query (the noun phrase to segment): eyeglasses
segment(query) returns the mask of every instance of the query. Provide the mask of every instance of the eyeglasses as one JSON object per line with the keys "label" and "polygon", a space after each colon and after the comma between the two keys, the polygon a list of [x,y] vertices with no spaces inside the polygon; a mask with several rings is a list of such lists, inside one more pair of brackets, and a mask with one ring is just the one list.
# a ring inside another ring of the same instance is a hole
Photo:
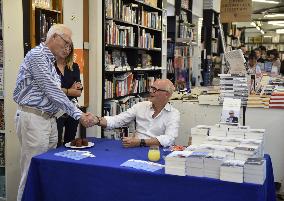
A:
{"label": "eyeglasses", "polygon": [[72,47],[73,46],[69,43],[71,42],[66,41],[60,34],[56,34],[65,42],[64,49],[67,51],[71,51]]}
{"label": "eyeglasses", "polygon": [[169,92],[167,90],[161,89],[157,89],[156,87],[152,86],[150,88],[150,92],[152,93],[156,93],[158,91]]}

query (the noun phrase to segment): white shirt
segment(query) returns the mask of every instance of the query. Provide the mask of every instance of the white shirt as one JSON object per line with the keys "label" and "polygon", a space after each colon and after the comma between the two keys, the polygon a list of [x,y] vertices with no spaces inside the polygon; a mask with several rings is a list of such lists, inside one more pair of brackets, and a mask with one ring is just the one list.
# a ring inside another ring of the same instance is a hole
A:
{"label": "white shirt", "polygon": [[152,103],[148,101],[143,101],[145,102],[140,102],[136,104],[130,108],[126,111],[114,116],[106,116],[107,124],[107,128],[111,129],[121,127],[127,124],[136,119],[136,130],[138,134],[138,138],[143,139],[148,139],[152,137],[156,138],[162,146],[170,146],[174,144],[175,139],[178,135],[178,132],[180,120],[180,112],[168,103],[165,106],[158,115],[154,118],[151,116],[154,114],[154,110],[152,106]]}

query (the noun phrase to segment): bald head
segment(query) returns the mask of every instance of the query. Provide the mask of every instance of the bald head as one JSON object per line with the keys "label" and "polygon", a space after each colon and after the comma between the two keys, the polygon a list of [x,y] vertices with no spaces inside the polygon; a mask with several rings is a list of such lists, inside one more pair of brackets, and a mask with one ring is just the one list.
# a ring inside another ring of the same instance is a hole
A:
{"label": "bald head", "polygon": [[158,86],[159,89],[163,89],[167,91],[171,94],[174,92],[175,88],[172,82],[168,79],[158,79],[155,81],[155,85]]}

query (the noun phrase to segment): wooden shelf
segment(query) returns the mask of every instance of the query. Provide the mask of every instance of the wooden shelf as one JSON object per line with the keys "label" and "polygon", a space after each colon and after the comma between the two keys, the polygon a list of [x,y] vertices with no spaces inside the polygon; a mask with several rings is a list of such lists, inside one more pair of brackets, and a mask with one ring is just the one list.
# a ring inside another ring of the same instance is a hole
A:
{"label": "wooden shelf", "polygon": [[154,51],[161,51],[161,48],[153,48],[155,49],[151,48],[144,48],[138,47],[124,46],[116,45],[106,44],[105,47],[108,48],[124,49],[132,49],[139,50]]}
{"label": "wooden shelf", "polygon": [[141,96],[139,95],[144,96],[150,93],[148,92],[142,92],[140,93],[133,93],[122,96],[115,97],[106,99],[104,100],[107,101],[117,99],[121,99],[128,96],[139,96],[137,95]]}
{"label": "wooden shelf", "polygon": [[59,10],[55,10],[47,8],[36,6],[33,8],[38,9],[39,9],[50,12],[61,14],[61,11]]}
{"label": "wooden shelf", "polygon": [[137,0],[134,2],[144,6],[154,10],[162,12],[163,10],[161,8],[155,7],[152,6],[143,2]]}

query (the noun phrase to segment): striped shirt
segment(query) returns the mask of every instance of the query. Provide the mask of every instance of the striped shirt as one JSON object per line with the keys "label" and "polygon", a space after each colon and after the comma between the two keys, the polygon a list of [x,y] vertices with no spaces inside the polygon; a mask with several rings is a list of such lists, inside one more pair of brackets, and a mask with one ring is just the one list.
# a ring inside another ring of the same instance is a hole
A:
{"label": "striped shirt", "polygon": [[29,51],[25,57],[23,62],[20,66],[19,72],[16,83],[16,87],[13,94],[13,98],[16,103],[20,105],[32,107],[48,113],[53,114],[57,113],[60,109],[77,120],[81,117],[82,113],[66,96],[61,89],[61,81],[59,76],[54,65],[55,57],[46,45],[43,43]]}

